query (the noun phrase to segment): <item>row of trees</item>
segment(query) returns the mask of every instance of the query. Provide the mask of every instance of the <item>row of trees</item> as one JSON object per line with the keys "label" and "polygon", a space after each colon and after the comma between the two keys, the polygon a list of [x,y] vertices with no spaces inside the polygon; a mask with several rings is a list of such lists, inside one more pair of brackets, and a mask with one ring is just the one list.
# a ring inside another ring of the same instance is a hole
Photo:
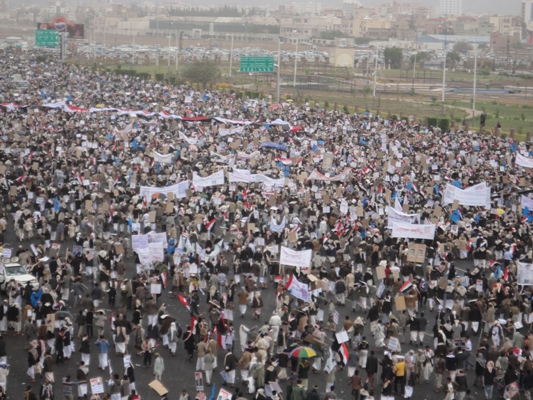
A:
{"label": "row of trees", "polygon": [[[469,43],[465,41],[459,41],[454,44],[451,51],[447,51],[446,61],[448,65],[454,65],[461,60],[461,55],[473,50],[473,46]],[[390,64],[390,68],[394,69],[398,69],[402,67],[403,53],[402,49],[397,47],[389,47],[384,50],[384,57],[386,65]],[[410,64],[415,63],[415,57],[417,63],[429,61],[433,58],[433,54],[426,51],[421,51],[410,57]],[[487,49],[487,44],[481,44],[478,48],[479,51],[483,51]]]}

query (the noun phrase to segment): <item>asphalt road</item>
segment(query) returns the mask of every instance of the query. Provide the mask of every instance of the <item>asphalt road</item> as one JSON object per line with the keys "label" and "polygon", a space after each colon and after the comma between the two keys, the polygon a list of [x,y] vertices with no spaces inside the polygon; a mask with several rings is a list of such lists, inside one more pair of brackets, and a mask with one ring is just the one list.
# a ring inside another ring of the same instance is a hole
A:
{"label": "asphalt road", "polygon": [[[162,378],[162,383],[169,391],[169,399],[177,399],[184,388],[192,396],[196,394],[194,379],[196,360],[189,362],[181,341],[176,356],[171,356],[167,350],[161,346],[156,350],[163,356],[165,363],[165,371]],[[13,337],[5,336],[4,340],[7,344],[8,362],[11,367],[7,385],[9,398],[20,398],[28,382],[27,371],[27,352],[24,338],[20,336]],[[236,357],[240,357],[240,347],[238,341],[238,332],[240,324],[250,327],[257,325],[261,326],[264,321],[268,321],[275,305],[274,291],[271,285],[262,291],[264,306],[260,322],[252,318],[252,311],[249,306],[246,317],[236,319],[235,326],[236,331],[234,348]],[[136,386],[139,394],[145,399],[157,399],[158,395],[147,386],[153,379],[153,372],[151,368],[142,368],[142,357],[136,356],[131,340],[129,348],[135,368]],[[61,379],[69,373],[74,379],[81,359],[80,353],[76,352],[65,364],[55,366],[55,382],[56,400],[62,397]],[[169,313],[176,318],[183,329],[190,323],[189,313],[177,299],[171,298],[168,291],[161,296],[161,301],[167,304]],[[336,390],[339,399],[350,399],[351,395],[346,370],[336,373]],[[413,399],[444,398],[443,393],[436,395],[433,389],[433,376],[429,384],[423,383],[415,386]],[[99,370],[97,348],[92,341],[89,378],[100,377],[108,380],[109,372]],[[214,371],[213,378],[217,394],[223,381],[219,374],[224,360],[224,353],[219,349],[218,360],[218,368]],[[320,374],[310,376],[310,387],[317,383],[322,398],[326,391],[325,375],[322,371]],[[113,345],[109,353],[109,359],[114,371],[123,373],[123,360],[121,356],[115,356]],[[366,320],[366,315],[352,312],[351,306],[338,307],[340,324],[347,314],[353,320],[360,315]],[[128,277],[134,276],[135,268],[132,259],[128,259]],[[472,392],[476,399],[483,399],[484,395],[478,387],[472,387]],[[36,382],[31,384],[36,392],[44,380],[36,374]],[[6,236],[6,242],[12,245],[18,244],[13,236],[8,232]],[[431,314],[428,309],[426,313],[429,321],[428,330],[432,327],[435,314]],[[200,309],[203,313],[207,308],[205,296],[202,296]],[[365,332],[373,349],[373,343],[367,322]],[[68,310],[75,316],[80,309],[72,308],[72,298]],[[243,387],[239,372],[237,372],[236,387]],[[432,345],[433,341],[432,335],[427,335],[424,343]],[[468,371],[469,385],[474,383],[473,372]],[[413,347],[405,343],[402,347],[403,354]],[[110,329],[106,325],[106,337],[111,341]],[[206,395],[209,400],[212,387],[206,387]],[[459,269],[468,267],[468,263],[458,263]],[[283,391],[287,385],[286,381],[280,383]],[[382,351],[377,351],[378,359],[383,355]],[[108,309],[106,300],[101,306]],[[79,340],[76,340],[76,348],[79,349]],[[29,247],[30,242],[24,242],[23,245]],[[478,342],[476,338],[473,342],[475,348]],[[379,399],[380,395],[376,392],[375,399]],[[143,325],[146,329],[146,317]],[[246,395],[250,400],[253,395]],[[362,372],[362,378],[367,376]],[[71,242],[65,244],[71,246]]]}

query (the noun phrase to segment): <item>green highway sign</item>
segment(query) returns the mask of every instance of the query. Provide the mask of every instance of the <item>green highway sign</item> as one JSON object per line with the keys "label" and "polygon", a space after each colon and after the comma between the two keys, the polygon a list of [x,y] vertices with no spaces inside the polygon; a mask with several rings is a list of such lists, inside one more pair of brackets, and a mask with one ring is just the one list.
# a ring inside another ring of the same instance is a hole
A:
{"label": "green highway sign", "polygon": [[241,56],[240,61],[240,72],[274,72],[274,57]]}
{"label": "green highway sign", "polygon": [[36,46],[57,47],[59,44],[59,32],[55,30],[36,30],[35,39]]}

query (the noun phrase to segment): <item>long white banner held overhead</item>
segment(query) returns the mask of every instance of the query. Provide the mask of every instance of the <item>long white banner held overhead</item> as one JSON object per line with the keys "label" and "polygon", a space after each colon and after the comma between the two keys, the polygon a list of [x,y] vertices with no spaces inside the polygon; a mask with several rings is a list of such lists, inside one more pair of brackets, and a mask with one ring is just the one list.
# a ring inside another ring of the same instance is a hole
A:
{"label": "long white banner held overhead", "polygon": [[238,169],[234,168],[233,172],[229,172],[229,182],[232,183],[236,183],[240,182],[249,183],[251,182],[251,174],[250,170],[240,169]]}
{"label": "long white banner held overhead", "polygon": [[517,154],[516,159],[516,164],[527,168],[533,168],[533,159],[526,157],[522,156],[521,154]]}
{"label": "long white banner held overhead", "polygon": [[394,223],[405,223],[409,224],[420,223],[420,214],[408,214],[397,210],[387,205],[386,211],[388,216],[387,228],[392,229]]}
{"label": "long white banner held overhead", "polygon": [[339,174],[332,177],[328,177],[316,170],[315,170],[309,175],[308,179],[311,180],[316,180],[332,182],[335,181],[343,181],[347,179],[349,175],[350,170],[349,169],[345,169],[340,173]]}
{"label": "long white banner held overhead", "polygon": [[436,225],[432,224],[411,224],[395,222],[394,221],[392,231],[392,237],[397,238],[422,239],[426,239],[433,240],[435,236]]}
{"label": "long white banner held overhead", "polygon": [[312,255],[312,250],[297,251],[289,249],[289,248],[282,246],[280,256],[280,264],[297,267],[304,268],[309,268],[310,266]]}
{"label": "long white banner held overhead", "polygon": [[244,152],[237,152],[237,159],[240,160],[250,160],[254,158],[256,158],[260,156],[260,152],[259,151],[255,151],[249,154]]}
{"label": "long white banner held overhead", "polygon": [[151,203],[153,194],[163,194],[167,196],[172,192],[175,198],[186,198],[186,190],[189,189],[189,181],[183,181],[177,184],[165,187],[155,187],[141,186],[140,191],[140,196],[147,199]]}
{"label": "long white banner held overhead", "polygon": [[211,175],[206,177],[202,177],[193,172],[193,184],[197,189],[205,187],[219,185],[223,185],[225,182],[224,170],[222,169],[217,172]]}
{"label": "long white banner held overhead", "polygon": [[156,152],[157,151],[153,151],[153,153],[154,161],[157,162],[169,164],[172,164],[173,162],[172,160],[173,156],[172,154],[168,154],[164,155]]}
{"label": "long white banner held overhead", "polygon": [[285,187],[285,178],[279,178],[277,179],[271,178],[263,174],[251,174],[250,170],[238,169],[234,168],[233,172],[229,172],[229,183],[240,183],[238,182],[246,183],[262,183],[279,187]]}
{"label": "long white banner held overhead", "polygon": [[227,129],[219,129],[218,133],[219,137],[231,136],[230,135],[245,133],[244,132],[244,127],[241,126],[239,127]]}
{"label": "long white banner held overhead", "polygon": [[469,206],[481,206],[486,208],[490,208],[491,198],[491,188],[487,186],[485,182],[481,183],[463,190],[452,185],[447,184],[443,197],[443,204],[450,204],[457,200],[458,200],[460,205]]}
{"label": "long white banner held overhead", "polygon": [[284,187],[285,183],[285,178],[274,179],[262,174],[251,174],[250,177],[251,178],[250,182],[255,182],[255,183],[259,182],[264,183],[269,185],[273,185],[277,187]]}
{"label": "long white banner held overhead", "polygon": [[533,264],[518,262],[517,265],[517,281],[518,285],[522,285],[533,286]]}

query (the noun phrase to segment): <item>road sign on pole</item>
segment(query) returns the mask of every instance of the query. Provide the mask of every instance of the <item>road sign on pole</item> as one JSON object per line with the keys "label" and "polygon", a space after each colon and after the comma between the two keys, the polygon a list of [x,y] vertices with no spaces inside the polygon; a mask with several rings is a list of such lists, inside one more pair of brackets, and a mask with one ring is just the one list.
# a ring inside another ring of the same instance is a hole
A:
{"label": "road sign on pole", "polygon": [[272,57],[241,56],[240,61],[240,72],[274,72],[274,57]]}
{"label": "road sign on pole", "polygon": [[59,32],[52,30],[36,30],[35,39],[36,46],[57,47],[59,44]]}

